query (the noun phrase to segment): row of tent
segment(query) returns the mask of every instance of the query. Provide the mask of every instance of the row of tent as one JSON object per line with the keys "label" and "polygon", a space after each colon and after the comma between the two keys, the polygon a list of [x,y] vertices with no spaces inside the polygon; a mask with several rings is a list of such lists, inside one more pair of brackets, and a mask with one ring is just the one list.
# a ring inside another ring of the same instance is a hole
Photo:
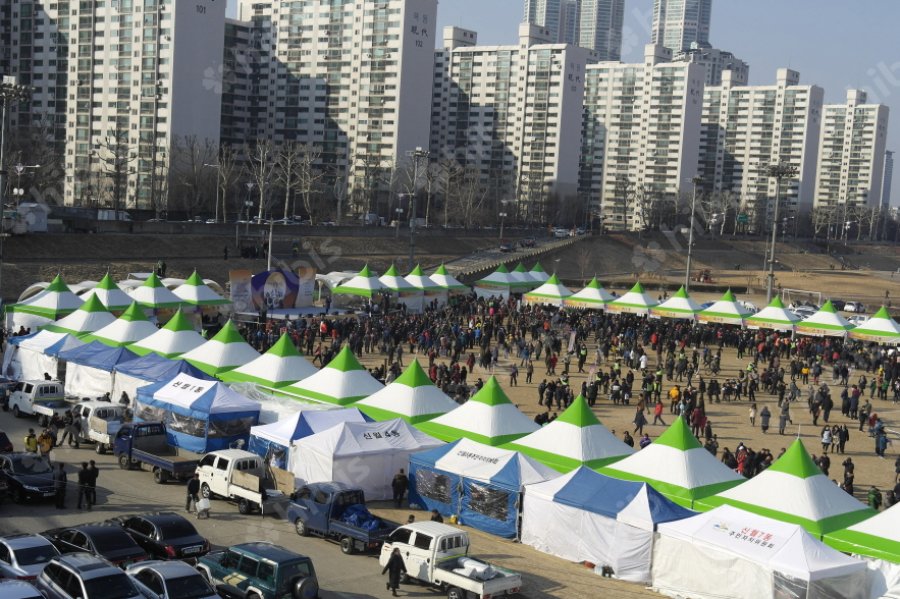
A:
{"label": "row of tent", "polygon": [[689,296],[683,286],[673,296],[660,303],[649,295],[639,282],[618,299],[605,291],[595,278],[581,291],[574,293],[566,287],[553,275],[541,286],[523,295],[524,303],[551,305],[561,307],[590,308],[604,310],[613,313],[632,313],[657,318],[683,319],[706,323],[730,324],[755,329],[770,329],[814,336],[849,336],[854,339],[889,344],[900,344],[900,325],[894,321],[884,306],[859,326],[855,326],[840,315],[829,300],[815,313],[804,319],[787,309],[777,296],[763,309],[755,313],[737,300],[731,290],[726,291],[719,300],[704,308]]}
{"label": "row of tent", "polygon": [[93,287],[80,296],[73,292],[59,275],[44,289],[29,298],[7,307],[7,327],[16,329],[22,326],[30,328],[58,320],[74,312],[90,301],[94,312],[99,308],[111,312],[124,312],[135,304],[144,310],[156,310],[183,308],[199,309],[230,304],[229,300],[218,294],[194,271],[190,277],[171,290],[152,272],[144,281],[127,292],[114,282],[108,273]]}

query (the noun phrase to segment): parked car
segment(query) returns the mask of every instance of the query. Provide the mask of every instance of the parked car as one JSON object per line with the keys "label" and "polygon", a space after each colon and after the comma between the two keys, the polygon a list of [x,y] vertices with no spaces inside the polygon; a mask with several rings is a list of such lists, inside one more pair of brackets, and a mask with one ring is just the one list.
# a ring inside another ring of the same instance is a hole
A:
{"label": "parked car", "polygon": [[92,554],[82,552],[55,557],[48,563],[35,582],[35,587],[43,593],[47,599],[148,599],[128,575],[105,560]]}
{"label": "parked car", "polygon": [[136,543],[154,559],[182,559],[197,558],[209,552],[210,546],[208,540],[199,534],[193,524],[182,516],[172,512],[160,512],[155,513],[120,517],[113,521],[118,524],[133,538]]}
{"label": "parked car", "polygon": [[844,311],[852,313],[863,314],[867,311],[865,305],[861,302],[854,301],[850,301],[845,304]]}
{"label": "parked car", "polygon": [[520,241],[520,246],[523,248],[534,248],[536,245],[536,241],[534,237],[529,237]]}
{"label": "parked car", "polygon": [[267,542],[251,542],[232,546],[226,550],[209,553],[200,559],[197,568],[217,589],[222,596],[245,598],[255,595],[260,599],[281,599],[291,596],[295,599],[317,599],[319,587],[314,567],[310,558]]}
{"label": "parked car", "polygon": [[45,457],[30,453],[20,452],[0,455],[0,480],[7,485],[7,492],[15,503],[23,503],[27,500],[35,500],[46,499],[55,496],[55,490],[52,470],[49,460]]}
{"label": "parked car", "polygon": [[[4,578],[13,578],[23,580],[34,580],[40,573],[49,561],[60,554],[54,545],[48,540],[42,536],[33,534],[18,534],[0,537],[0,574]],[[0,593],[0,597],[6,596]]]}
{"label": "parked car", "polygon": [[4,599],[46,599],[46,597],[34,586],[28,582],[17,580],[0,580],[0,596]]}
{"label": "parked car", "polygon": [[149,597],[161,599],[219,599],[219,596],[203,575],[191,566],[181,561],[161,561],[156,560],[144,562],[129,567],[127,572],[136,582],[140,589],[147,592]]}
{"label": "parked car", "polygon": [[148,554],[137,544],[127,532],[120,527],[105,523],[100,524],[89,524],[52,529],[41,534],[52,542],[61,553],[86,552],[96,555],[119,567],[123,568],[149,558]]}
{"label": "parked car", "polygon": [[552,232],[554,238],[566,238],[570,236],[570,232],[568,229],[560,228],[555,228]]}
{"label": "parked car", "polygon": [[515,248],[513,244],[509,242],[502,242],[499,247],[499,251],[503,253],[509,253],[513,252]]}
{"label": "parked car", "polygon": [[836,310],[841,311],[845,310],[846,304],[846,302],[842,300],[838,299],[831,299],[832,305],[835,309]]}
{"label": "parked car", "polygon": [[0,431],[0,453],[10,453],[14,451],[14,448],[12,443],[8,436],[4,431]]}

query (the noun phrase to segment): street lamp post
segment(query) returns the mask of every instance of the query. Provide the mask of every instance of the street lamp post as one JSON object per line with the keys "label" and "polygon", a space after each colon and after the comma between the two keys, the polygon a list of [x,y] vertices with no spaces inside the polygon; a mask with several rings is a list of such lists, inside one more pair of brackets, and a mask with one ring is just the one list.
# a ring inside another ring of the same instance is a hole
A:
{"label": "street lamp post", "polygon": [[789,179],[795,177],[798,172],[796,168],[790,165],[778,163],[770,165],[766,168],[766,175],[771,178],[775,178],[776,185],[774,211],[772,225],[772,232],[771,245],[769,253],[768,275],[767,286],[767,304],[772,301],[774,284],[775,250],[777,235],[777,230],[779,219],[779,211],[781,187],[783,179]]}
{"label": "street lamp post", "polygon": [[507,214],[506,212],[500,212],[499,215],[501,220],[500,223],[500,227],[499,238],[502,242],[503,237],[504,225]]}
{"label": "street lamp post", "polygon": [[691,180],[693,187],[689,228],[689,235],[684,286],[685,292],[689,292],[691,273],[693,242],[695,212],[698,186],[702,179],[698,176],[694,176]]}
{"label": "street lamp post", "polygon": [[400,220],[404,211],[402,207],[399,206],[399,201],[402,201],[404,194],[400,194],[398,200],[398,206],[395,210],[395,238],[399,239]]}
{"label": "street lamp post", "polygon": [[405,154],[413,159],[413,173],[412,192],[409,209],[410,227],[409,256],[409,272],[414,268],[415,250],[416,206],[416,198],[418,189],[419,169],[419,161],[428,158],[429,152],[417,146],[415,150],[409,151]]}
{"label": "street lamp post", "polygon": [[16,188],[13,189],[13,194],[16,200],[16,207],[18,208],[20,202],[25,194],[24,189],[21,185],[21,175],[28,169],[35,169],[40,168],[40,165],[24,165],[20,163],[14,167],[17,177]]}
{"label": "street lamp post", "polygon": [[0,81],[0,209],[2,209],[5,186],[4,175],[6,174],[4,153],[7,117],[7,110],[9,105],[22,102],[31,96],[31,87],[18,84],[13,76],[4,76]]}
{"label": "street lamp post", "polygon": [[215,222],[218,223],[219,213],[219,186],[220,164],[203,164],[204,167],[212,168],[216,169],[216,194],[215,217]]}

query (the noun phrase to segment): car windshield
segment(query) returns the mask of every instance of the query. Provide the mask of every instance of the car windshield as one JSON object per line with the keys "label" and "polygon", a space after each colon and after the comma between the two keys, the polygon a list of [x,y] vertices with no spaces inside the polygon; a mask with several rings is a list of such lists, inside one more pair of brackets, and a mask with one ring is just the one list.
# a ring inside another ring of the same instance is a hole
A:
{"label": "car windshield", "polygon": [[43,564],[47,562],[58,553],[51,544],[18,549],[14,551],[16,560],[20,566],[28,566],[32,565]]}
{"label": "car windshield", "polygon": [[289,564],[279,566],[279,592],[284,592],[289,591],[293,581],[300,578],[305,578],[311,575],[311,571],[308,562],[296,562]]}
{"label": "car windshield", "polygon": [[191,523],[183,519],[179,519],[158,524],[163,539],[167,539],[184,537],[197,535],[198,533]]}
{"label": "car windshield", "polygon": [[128,599],[141,596],[127,575],[123,573],[95,578],[85,581],[86,595],[92,599]]}
{"label": "car windshield", "polygon": [[129,549],[136,547],[135,543],[127,533],[117,531],[107,533],[95,534],[92,536],[93,544],[98,552],[105,552]]}
{"label": "car windshield", "polygon": [[16,474],[30,475],[51,474],[52,470],[49,461],[41,457],[26,457],[19,460],[13,460],[13,469]]}
{"label": "car windshield", "polygon": [[215,592],[203,578],[200,574],[171,579],[166,582],[167,594],[168,597],[176,597],[180,599],[193,599],[197,598],[215,596]]}

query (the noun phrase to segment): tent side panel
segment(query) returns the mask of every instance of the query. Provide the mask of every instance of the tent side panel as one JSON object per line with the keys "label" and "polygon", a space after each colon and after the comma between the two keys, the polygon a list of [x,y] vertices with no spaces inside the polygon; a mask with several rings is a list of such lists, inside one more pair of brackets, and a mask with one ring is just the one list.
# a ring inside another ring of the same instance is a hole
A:
{"label": "tent side panel", "polygon": [[461,508],[459,514],[461,523],[498,536],[512,538],[517,535],[518,508],[520,492],[481,481],[463,479],[462,486]]}
{"label": "tent side panel", "polygon": [[128,397],[133,400],[137,397],[137,390],[141,387],[152,383],[153,382],[119,372],[117,372],[113,382],[113,390],[111,395],[112,401],[118,401],[123,392],[127,393]]}
{"label": "tent side panel", "polygon": [[[526,492],[524,499],[521,540],[523,544],[528,545],[542,552],[574,562],[581,562],[588,559],[585,550],[593,547],[596,541],[583,530],[584,511],[543,498],[534,496]],[[572,531],[581,531],[583,542],[573,542]]]}
{"label": "tent side panel", "polygon": [[444,516],[459,515],[459,487],[461,483],[460,477],[454,474],[436,469],[433,464],[410,460],[409,467],[410,484],[409,489],[409,503],[417,505],[423,509],[430,510],[435,509]]}
{"label": "tent side panel", "polygon": [[66,394],[81,397],[99,398],[113,389],[113,376],[111,372],[101,370],[91,367],[73,363],[68,363],[67,365],[64,389]]}

